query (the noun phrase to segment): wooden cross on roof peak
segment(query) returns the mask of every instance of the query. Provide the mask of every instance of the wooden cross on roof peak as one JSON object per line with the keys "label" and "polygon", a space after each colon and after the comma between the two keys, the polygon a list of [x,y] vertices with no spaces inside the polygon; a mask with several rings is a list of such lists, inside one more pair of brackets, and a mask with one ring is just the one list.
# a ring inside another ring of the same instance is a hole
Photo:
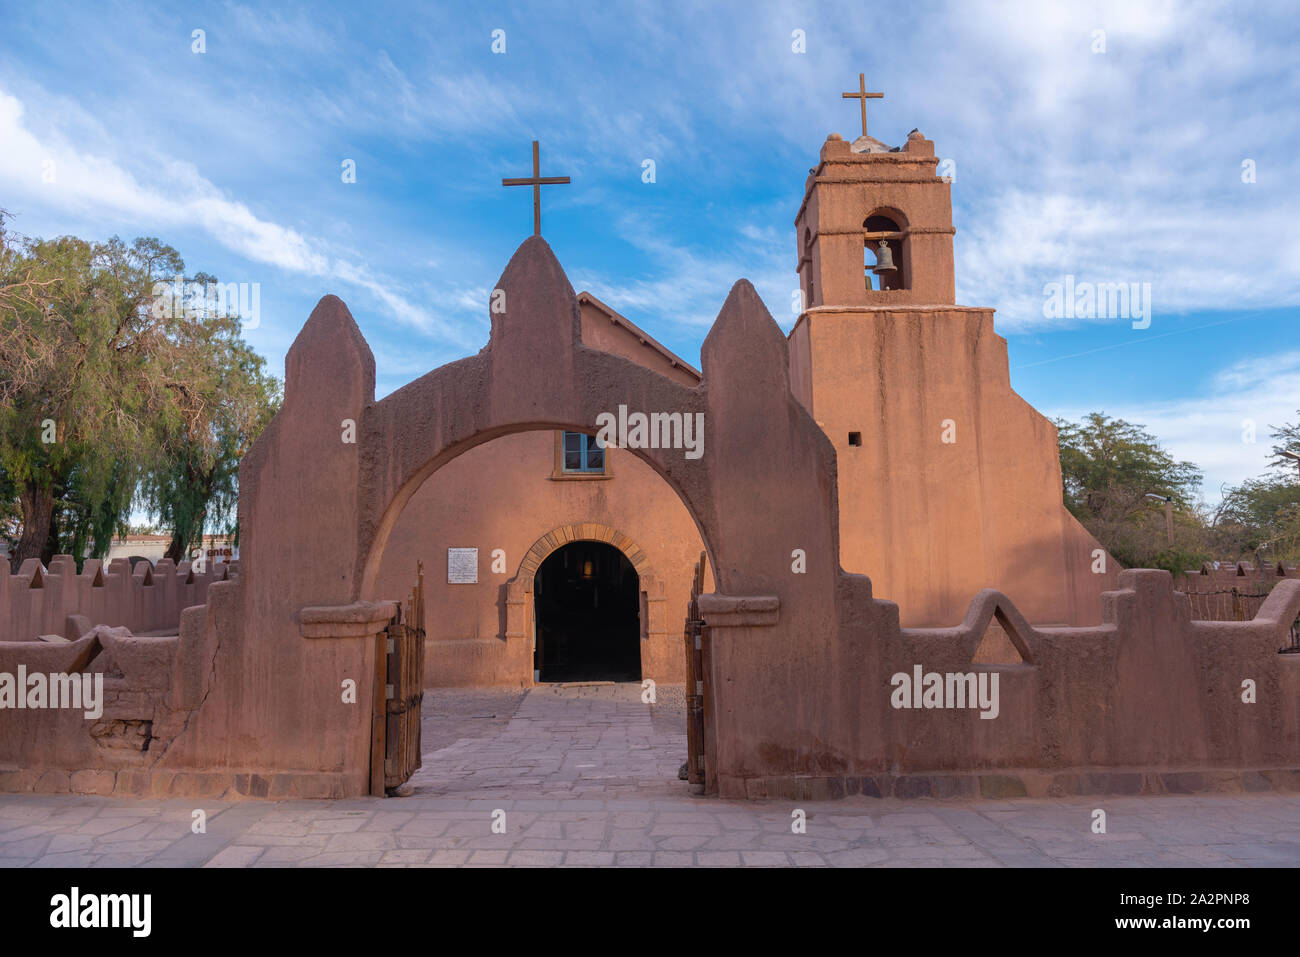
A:
{"label": "wooden cross on roof peak", "polygon": [[540,177],[540,149],[538,141],[532,141],[532,153],[533,175],[528,178],[502,178],[502,186],[532,185],[533,189],[534,235],[540,235],[540,185],[570,184],[569,176],[557,177]]}
{"label": "wooden cross on roof peak", "polygon": [[862,135],[866,137],[867,133],[866,99],[883,98],[883,92],[867,92],[865,84],[865,74],[859,73],[860,87],[858,92],[842,92],[842,98],[860,99]]}

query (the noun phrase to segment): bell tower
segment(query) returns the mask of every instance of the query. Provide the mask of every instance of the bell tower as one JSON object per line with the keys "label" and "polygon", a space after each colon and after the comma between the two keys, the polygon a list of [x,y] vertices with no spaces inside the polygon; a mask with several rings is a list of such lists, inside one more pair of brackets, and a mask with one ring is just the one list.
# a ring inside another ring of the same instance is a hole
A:
{"label": "bell tower", "polygon": [[935,174],[937,163],[933,143],[914,129],[902,148],[891,148],[865,133],[851,144],[833,132],[822,145],[818,167],[811,170],[805,185],[805,196],[795,220],[798,249],[798,270],[805,308],[827,306],[952,305],[955,299],[950,181]]}
{"label": "bell tower", "polygon": [[[797,268],[804,307],[788,337],[792,390],[836,447],[841,566],[871,576],[874,596],[896,602],[903,627],[949,627],[961,621],[973,596],[984,588],[999,588],[1035,624],[1091,625],[1101,621],[1102,593],[1115,587],[1117,565],[1064,507],[1056,430],[1011,388],[1005,340],[994,330],[993,309],[955,304],[951,182],[938,175],[934,144],[914,129],[902,147],[892,148],[866,133],[865,100],[875,98],[860,75],[859,91],[843,94],[862,103],[862,135],[851,143],[833,132],[822,145],[796,218]],[[1010,641],[989,637],[988,661],[1014,663],[1019,660]]]}

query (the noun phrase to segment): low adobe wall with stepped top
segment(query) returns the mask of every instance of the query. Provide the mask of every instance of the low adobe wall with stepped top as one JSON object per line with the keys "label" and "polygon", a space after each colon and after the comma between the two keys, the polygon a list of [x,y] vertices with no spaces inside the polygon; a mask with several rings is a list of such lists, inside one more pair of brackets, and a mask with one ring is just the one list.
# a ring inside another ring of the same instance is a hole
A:
{"label": "low adobe wall with stepped top", "polygon": [[0,791],[22,791],[141,794],[150,784],[149,768],[163,757],[200,702],[204,669],[212,664],[205,647],[211,586],[236,587],[237,566],[221,564],[196,572],[189,562],[139,563],[133,574],[126,559],[115,560],[106,568],[98,560],[87,560],[80,575],[71,556],[57,556],[47,569],[33,558],[16,575],[0,562],[0,724]]}
{"label": "low adobe wall with stepped top", "polygon": [[135,634],[169,631],[175,635],[184,608],[205,604],[210,583],[226,580],[237,572],[237,565],[217,564],[196,572],[188,560],[177,564],[165,558],[152,567],[146,562],[138,563],[133,573],[127,559],[115,559],[106,567],[97,559],[87,559],[79,575],[72,555],[53,557],[47,570],[36,558],[25,561],[17,574],[12,574],[7,563],[0,562],[0,641],[31,642],[43,636],[59,636],[73,642],[95,625],[125,627]]}

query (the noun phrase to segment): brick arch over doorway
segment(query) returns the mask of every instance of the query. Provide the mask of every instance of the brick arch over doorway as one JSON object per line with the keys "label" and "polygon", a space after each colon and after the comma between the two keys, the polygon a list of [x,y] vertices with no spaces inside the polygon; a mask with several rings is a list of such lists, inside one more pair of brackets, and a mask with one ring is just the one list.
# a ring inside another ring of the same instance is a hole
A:
{"label": "brick arch over doorway", "polygon": [[617,549],[626,557],[638,574],[641,595],[640,630],[642,676],[666,683],[684,681],[685,665],[682,651],[671,643],[665,583],[655,570],[644,550],[629,537],[616,529],[599,523],[570,523],[553,529],[534,543],[522,559],[517,572],[504,588],[506,641],[532,644],[535,640],[534,581],[537,571],[546,558],[563,546],[574,542],[591,541],[606,543]]}
{"label": "brick arch over doorway", "polygon": [[633,540],[616,529],[597,523],[570,523],[553,529],[534,543],[522,559],[514,581],[518,582],[531,592],[535,575],[542,562],[554,551],[566,544],[579,541],[594,541],[607,543],[619,549],[628,559],[644,583],[649,578],[656,578],[655,572],[646,554]]}

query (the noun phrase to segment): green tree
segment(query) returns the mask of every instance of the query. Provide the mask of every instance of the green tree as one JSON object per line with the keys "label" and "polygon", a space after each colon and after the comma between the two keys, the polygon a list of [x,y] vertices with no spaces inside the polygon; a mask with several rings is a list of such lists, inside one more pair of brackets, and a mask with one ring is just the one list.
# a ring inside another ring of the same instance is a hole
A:
{"label": "green tree", "polygon": [[23,526],[15,551],[14,563],[36,556],[47,562],[61,545],[77,539],[92,539],[96,550],[107,550],[107,535],[125,514],[111,506],[128,503],[157,388],[155,355],[166,336],[148,310],[153,280],[183,267],[176,252],[152,240],[138,240],[129,248],[118,240],[96,245],[73,237],[17,242],[5,233],[0,260],[0,466],[16,489]]}
{"label": "green tree", "polygon": [[[1118,561],[1127,566],[1157,567],[1179,572],[1211,557],[1206,543],[1205,520],[1196,502],[1202,474],[1193,463],[1173,459],[1143,427],[1095,411],[1077,423],[1057,420],[1064,502],[1069,510]],[[1168,498],[1173,507],[1173,544],[1169,540],[1165,513],[1160,500]]]}
{"label": "green tree", "polygon": [[13,551],[22,531],[21,512],[18,501],[17,489],[7,472],[0,465],[0,541],[5,547],[6,552]]}
{"label": "green tree", "polygon": [[[159,418],[157,433],[159,454],[145,472],[140,496],[144,505],[172,535],[166,555],[179,562],[206,532],[234,532],[237,540],[236,511],[239,462],[280,406],[279,382],[264,372],[264,361],[240,338],[238,317],[214,314],[200,307],[182,327],[183,346],[176,354],[179,365],[168,373],[176,384],[168,415]],[[212,277],[198,276],[197,280],[204,283]]]}
{"label": "green tree", "polygon": [[1214,519],[1214,538],[1219,554],[1235,559],[1245,555],[1260,555],[1261,560],[1294,561],[1300,558],[1300,485],[1285,477],[1265,476],[1248,480],[1226,491]]}
{"label": "green tree", "polygon": [[1273,457],[1269,465],[1295,477],[1300,462],[1284,453],[1291,453],[1295,455],[1300,455],[1300,423],[1296,424],[1285,424],[1280,427],[1275,427],[1272,436],[1277,442],[1272,449]]}
{"label": "green tree", "polygon": [[165,519],[178,554],[201,533],[206,523],[224,520],[233,510],[238,459],[269,419],[278,401],[278,384],[262,372],[262,362],[239,336],[238,318],[175,306],[168,281],[184,275],[184,262],[174,249],[148,237],[127,245],[117,238],[97,244],[71,237],[32,241],[4,230],[5,214],[0,210],[0,503],[0,531],[10,539],[13,567],[32,556],[47,562],[59,551],[104,556],[114,533],[124,532],[133,501],[142,501]]}
{"label": "green tree", "polygon": [[1214,538],[1220,554],[1235,558],[1249,556],[1260,561],[1300,562],[1300,483],[1297,479],[1297,462],[1281,453],[1287,451],[1300,454],[1300,425],[1286,424],[1273,430],[1272,437],[1278,442],[1273,446],[1270,472],[1227,490],[1214,518]]}

